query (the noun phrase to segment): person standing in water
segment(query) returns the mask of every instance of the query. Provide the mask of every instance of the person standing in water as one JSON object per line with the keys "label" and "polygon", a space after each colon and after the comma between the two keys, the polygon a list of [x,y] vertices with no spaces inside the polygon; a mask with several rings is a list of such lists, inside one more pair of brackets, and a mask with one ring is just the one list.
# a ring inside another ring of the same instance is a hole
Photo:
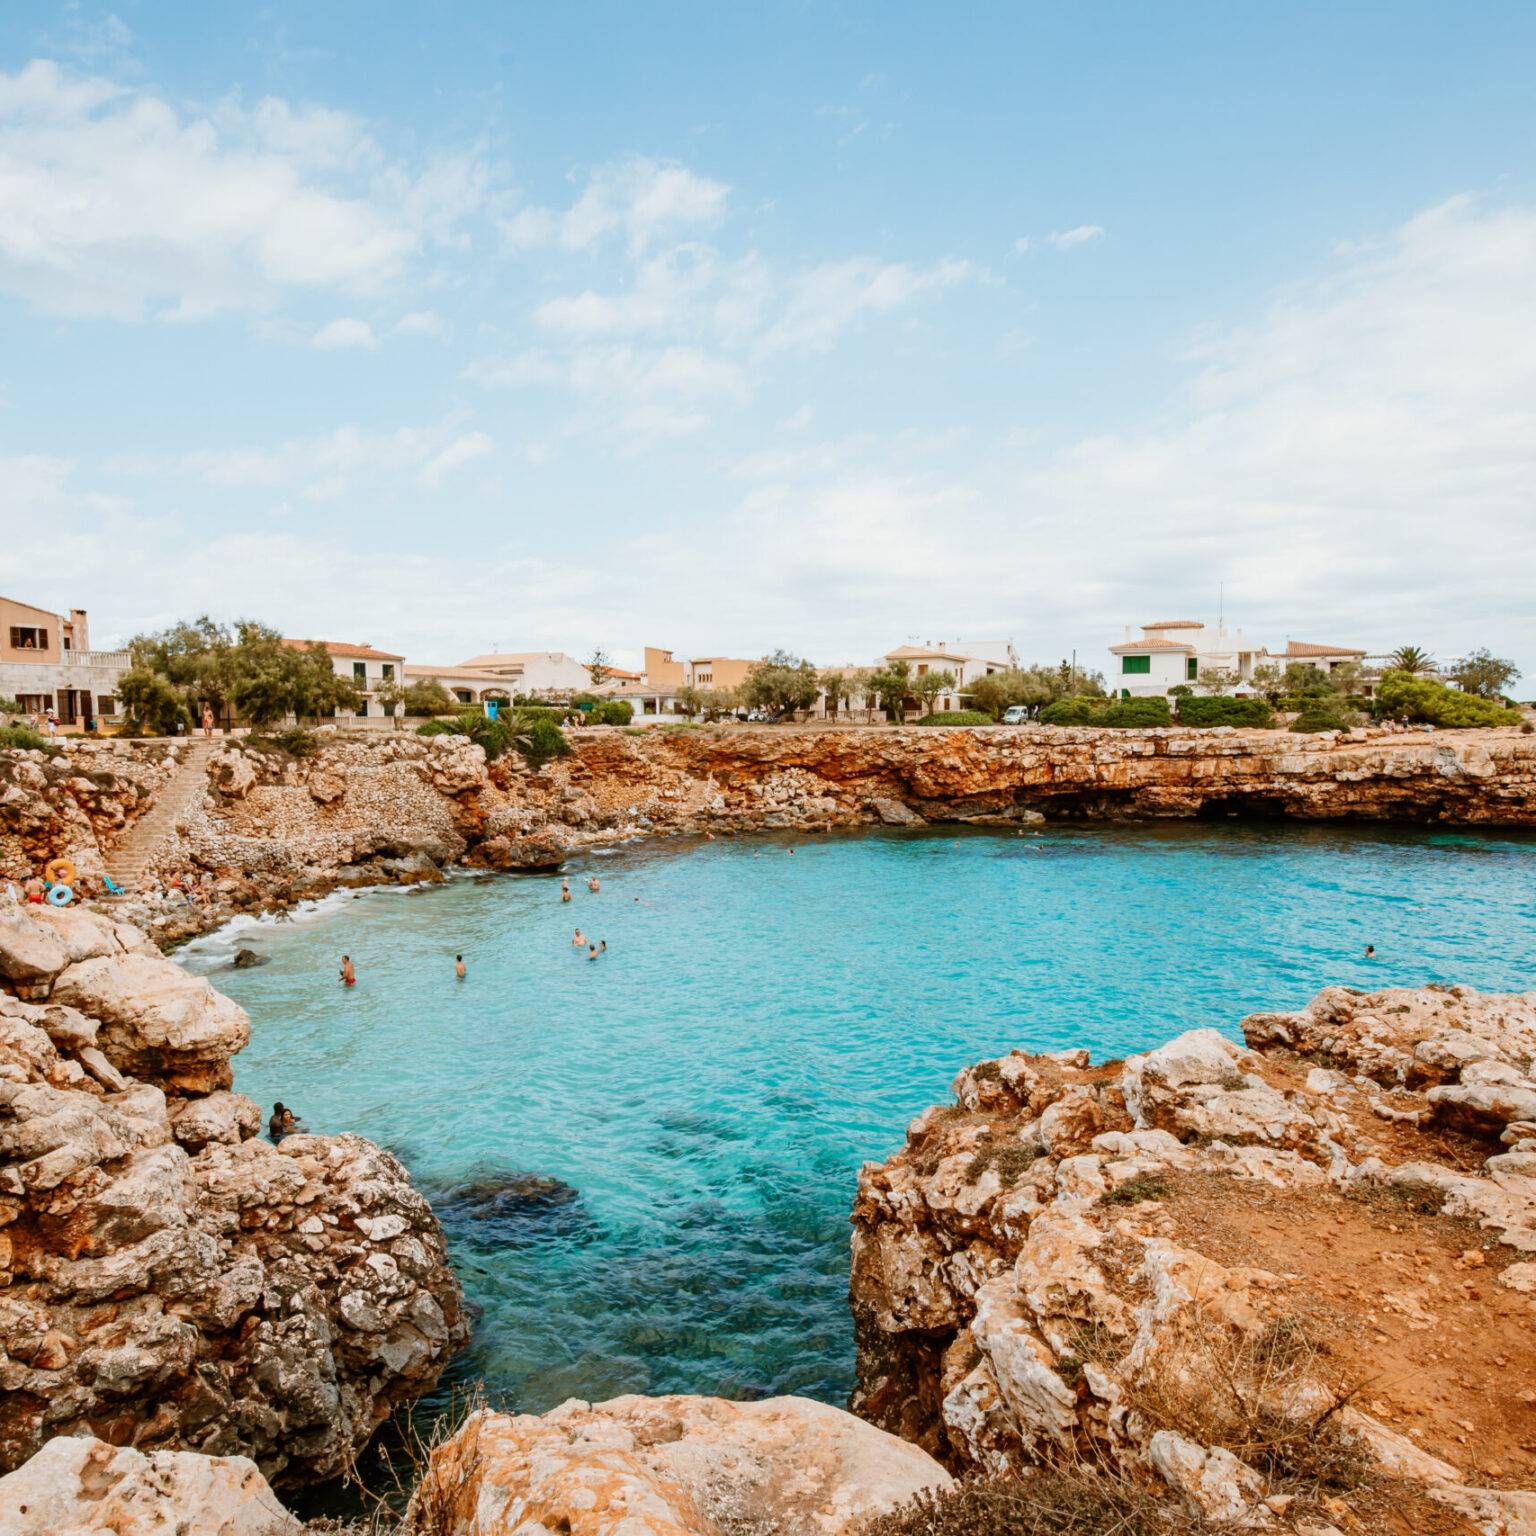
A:
{"label": "person standing in water", "polygon": [[570,902],[572,899],[568,878],[562,878],[561,885],[561,898],[562,903]]}
{"label": "person standing in water", "polygon": [[456,978],[461,981],[465,979],[467,972],[462,954],[456,954],[455,969]]}
{"label": "person standing in water", "polygon": [[580,947],[586,944],[587,941],[579,926],[575,929],[571,944],[575,947]]}
{"label": "person standing in water", "polygon": [[1365,947],[1364,954],[1364,958],[1368,960],[1374,959],[1376,953],[1374,945],[1368,943]]}
{"label": "person standing in water", "polygon": [[269,1135],[272,1142],[278,1145],[285,1135],[292,1134],[298,1127],[298,1121],[293,1111],[279,1101],[274,1103],[273,1111],[268,1123]]}
{"label": "person standing in water", "polygon": [[600,882],[597,876],[594,874],[588,879],[588,890],[593,893],[597,893],[601,890]]}
{"label": "person standing in water", "polygon": [[356,974],[355,969],[348,955],[343,955],[340,970],[340,978],[345,986],[350,987],[356,984]]}

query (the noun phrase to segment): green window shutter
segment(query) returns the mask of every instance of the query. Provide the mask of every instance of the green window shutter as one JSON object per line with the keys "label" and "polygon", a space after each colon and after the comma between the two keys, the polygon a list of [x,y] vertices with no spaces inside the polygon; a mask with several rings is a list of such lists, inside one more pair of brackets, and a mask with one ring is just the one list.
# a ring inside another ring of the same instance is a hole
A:
{"label": "green window shutter", "polygon": [[1122,656],[1122,673],[1127,674],[1150,674],[1150,655],[1139,656],[1131,655]]}
{"label": "green window shutter", "polygon": [[1198,676],[1198,658],[1194,657],[1190,657],[1187,661],[1187,679],[1191,681],[1196,680]]}

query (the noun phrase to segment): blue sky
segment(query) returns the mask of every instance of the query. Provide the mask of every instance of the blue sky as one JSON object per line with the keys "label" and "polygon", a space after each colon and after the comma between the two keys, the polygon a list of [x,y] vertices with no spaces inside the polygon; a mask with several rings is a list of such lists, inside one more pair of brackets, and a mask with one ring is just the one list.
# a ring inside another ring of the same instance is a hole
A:
{"label": "blue sky", "polygon": [[454,7],[8,4],[0,20],[0,591],[52,607],[88,606],[99,643],[205,609],[447,662],[489,647],[756,653],[781,644],[824,662],[864,660],[905,639],[1012,637],[1027,658],[1098,657],[1129,622],[1225,613],[1258,638],[1501,650],[1536,678],[1536,92],[1536,9],[1528,5],[458,5]]}

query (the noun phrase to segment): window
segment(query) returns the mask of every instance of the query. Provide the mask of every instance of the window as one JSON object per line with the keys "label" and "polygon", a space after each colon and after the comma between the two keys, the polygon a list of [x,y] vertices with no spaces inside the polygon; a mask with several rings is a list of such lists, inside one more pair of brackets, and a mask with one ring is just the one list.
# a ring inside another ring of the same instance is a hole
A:
{"label": "window", "polygon": [[367,680],[366,673],[366,664],[360,661],[353,664],[353,679],[356,686],[360,688],[366,687]]}
{"label": "window", "polygon": [[1122,657],[1122,674],[1150,674],[1150,655],[1127,655]]}
{"label": "window", "polygon": [[47,650],[49,646],[49,634],[46,628],[29,626],[11,626],[9,632],[10,648],[14,650]]}
{"label": "window", "polygon": [[356,713],[359,716],[367,716],[369,711],[368,700],[364,698],[359,701]]}
{"label": "window", "polygon": [[16,699],[22,713],[39,713],[50,711],[53,707],[53,696],[49,694],[22,694]]}
{"label": "window", "polygon": [[1198,676],[1198,657],[1191,657],[1187,659],[1187,680],[1192,681],[1196,680]]}
{"label": "window", "polygon": [[97,705],[98,713],[104,716],[114,716],[117,712],[117,704],[114,696],[98,696]]}
{"label": "window", "polygon": [[381,665],[381,675],[384,680],[389,681],[394,679],[395,675],[395,669],[393,663],[385,663]]}

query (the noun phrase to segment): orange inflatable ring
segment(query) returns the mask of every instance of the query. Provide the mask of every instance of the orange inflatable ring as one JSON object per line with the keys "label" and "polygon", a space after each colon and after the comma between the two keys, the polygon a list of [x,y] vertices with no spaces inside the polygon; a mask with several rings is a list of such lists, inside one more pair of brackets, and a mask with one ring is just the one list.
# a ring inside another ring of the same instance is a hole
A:
{"label": "orange inflatable ring", "polygon": [[51,883],[73,885],[77,879],[78,871],[72,860],[60,857],[49,861],[45,867],[45,875]]}

